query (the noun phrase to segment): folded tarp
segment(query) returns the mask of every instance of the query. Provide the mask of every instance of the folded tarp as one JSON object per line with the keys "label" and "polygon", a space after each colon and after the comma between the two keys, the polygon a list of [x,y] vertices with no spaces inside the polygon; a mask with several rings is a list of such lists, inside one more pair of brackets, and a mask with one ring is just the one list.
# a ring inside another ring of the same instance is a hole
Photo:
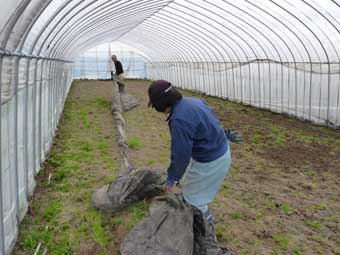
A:
{"label": "folded tarp", "polygon": [[108,212],[115,212],[120,210],[126,207],[135,202],[139,201],[159,195],[163,192],[161,185],[164,181],[159,173],[155,171],[141,169],[143,170],[134,170],[128,175],[119,177],[110,184],[104,186],[100,188],[93,192],[92,199],[92,205],[97,209],[101,211]]}
{"label": "folded tarp", "polygon": [[144,219],[131,230],[122,242],[120,251],[122,255],[228,255],[233,254],[229,251],[219,248],[215,240],[212,228],[199,210],[185,203],[181,194],[172,194],[167,197],[165,202],[152,210],[149,216]]}

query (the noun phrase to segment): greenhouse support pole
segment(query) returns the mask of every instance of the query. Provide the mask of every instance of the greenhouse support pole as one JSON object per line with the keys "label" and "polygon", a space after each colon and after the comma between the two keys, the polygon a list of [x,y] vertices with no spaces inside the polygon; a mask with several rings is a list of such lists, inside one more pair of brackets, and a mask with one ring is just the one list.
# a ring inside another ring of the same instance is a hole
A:
{"label": "greenhouse support pole", "polygon": [[[0,142],[0,250],[1,254],[5,254],[5,247],[4,232],[3,213],[3,198],[2,179],[2,148],[1,139]],[[2,132],[2,106],[2,89],[1,85],[2,77],[3,54],[2,53],[4,52],[0,52],[0,135]]]}
{"label": "greenhouse support pole", "polygon": [[25,90],[24,103],[25,107],[24,112],[23,129],[24,147],[24,167],[25,177],[24,175],[25,183],[25,190],[26,198],[28,201],[29,193],[29,180],[28,153],[28,105],[28,95],[29,77],[30,59],[28,59],[27,62],[26,67],[25,86]]}
{"label": "greenhouse support pole", "polygon": [[40,170],[40,168],[42,161],[42,156],[41,158],[42,152],[41,154],[42,148],[42,94],[43,76],[43,68],[45,60],[43,60],[41,66],[41,74],[39,90],[39,102],[38,111],[39,115],[38,124],[39,125],[38,130],[39,130],[38,135],[39,133],[38,142],[39,158],[39,162],[38,166]]}
{"label": "greenhouse support pole", "polygon": [[37,81],[37,75],[39,63],[39,60],[36,60],[35,63],[34,74],[33,78],[32,97],[33,103],[32,101],[33,106],[32,107],[33,111],[32,122],[32,126],[33,132],[32,139],[33,153],[32,151],[33,157],[33,167],[34,175],[37,171],[35,170],[37,169],[36,165],[36,148],[37,144],[36,137],[36,110],[37,106],[36,102],[37,100],[36,95],[37,91],[36,87]]}
{"label": "greenhouse support pole", "polygon": [[17,221],[19,222],[20,215],[19,204],[19,175],[18,170],[19,172],[18,163],[18,133],[19,135],[18,128],[18,110],[19,100],[18,91],[19,93],[18,84],[18,77],[19,75],[18,68],[20,60],[20,57],[17,56],[15,59],[15,64],[13,69],[14,81],[14,101],[15,99],[14,106],[14,156],[14,163],[13,161],[14,166],[15,188],[15,201],[16,213]]}

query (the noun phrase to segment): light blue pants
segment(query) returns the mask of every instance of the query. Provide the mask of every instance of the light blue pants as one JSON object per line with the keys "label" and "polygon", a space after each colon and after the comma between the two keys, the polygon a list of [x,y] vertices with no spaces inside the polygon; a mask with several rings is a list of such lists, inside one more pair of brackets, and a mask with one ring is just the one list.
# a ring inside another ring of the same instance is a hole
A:
{"label": "light blue pants", "polygon": [[208,212],[208,204],[212,202],[228,171],[231,164],[230,145],[228,151],[224,155],[217,159],[211,162],[207,162],[203,163],[192,160],[186,170],[182,184],[183,184],[183,195],[185,200],[190,204],[201,210],[202,213],[204,214]]}

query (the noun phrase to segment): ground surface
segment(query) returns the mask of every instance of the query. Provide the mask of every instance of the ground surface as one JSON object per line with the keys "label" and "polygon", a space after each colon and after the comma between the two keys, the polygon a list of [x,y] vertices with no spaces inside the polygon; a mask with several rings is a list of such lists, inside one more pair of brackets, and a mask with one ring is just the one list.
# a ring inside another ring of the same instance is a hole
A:
{"label": "ground surface", "polygon": [[[231,145],[233,163],[226,179],[211,207],[216,223],[216,233],[221,244],[230,247],[238,254],[340,254],[340,147],[340,133],[326,128],[313,126],[290,118],[214,98],[197,95],[204,98],[213,107],[223,126],[237,129],[246,139],[243,145]],[[55,144],[39,177],[38,186],[30,213],[21,225],[21,233],[14,254],[31,254],[38,242],[42,241],[48,249],[48,254],[118,254],[119,244],[122,238],[148,211],[148,204],[143,202],[133,206],[118,214],[111,216],[101,214],[90,208],[90,197],[93,189],[113,179],[119,167],[119,154],[116,149],[114,124],[109,110],[110,90],[110,82],[87,81],[74,83],[65,108],[65,112]],[[147,108],[147,98],[146,93],[149,82],[141,81],[128,81],[128,90],[140,100],[141,105],[135,109],[124,114],[129,126],[128,132],[131,162],[138,167],[150,167],[156,170],[165,170],[169,160],[169,137],[166,116]],[[49,172],[53,178],[48,183]],[[183,92],[187,95],[194,95],[189,92]]]}

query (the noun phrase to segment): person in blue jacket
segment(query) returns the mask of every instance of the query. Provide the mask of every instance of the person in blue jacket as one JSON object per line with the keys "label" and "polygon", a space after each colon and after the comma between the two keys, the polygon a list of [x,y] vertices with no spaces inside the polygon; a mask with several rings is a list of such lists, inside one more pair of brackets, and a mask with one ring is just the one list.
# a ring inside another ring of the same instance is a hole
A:
{"label": "person in blue jacket", "polygon": [[213,200],[226,175],[231,164],[230,148],[227,136],[234,138],[234,141],[241,142],[241,138],[236,134],[230,132],[226,133],[213,111],[203,100],[197,98],[183,97],[180,92],[167,81],[163,80],[159,80],[152,83],[148,89],[149,99],[149,104],[159,112],[168,113],[167,119],[170,131],[171,139],[171,161],[167,171],[168,176],[164,185],[164,189],[172,192],[183,176],[183,182],[181,180],[183,196],[186,202],[199,209],[207,219],[213,228],[213,219],[208,206]]}

